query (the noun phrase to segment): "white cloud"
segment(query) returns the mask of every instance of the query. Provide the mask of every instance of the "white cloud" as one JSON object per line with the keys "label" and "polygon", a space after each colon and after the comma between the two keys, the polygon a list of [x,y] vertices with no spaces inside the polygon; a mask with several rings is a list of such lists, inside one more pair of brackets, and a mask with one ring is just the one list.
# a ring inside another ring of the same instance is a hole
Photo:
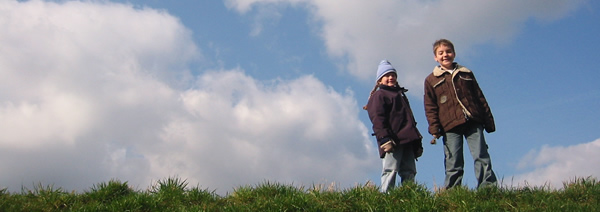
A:
{"label": "white cloud", "polygon": [[190,184],[227,192],[239,185],[254,184],[267,180],[305,184],[334,181],[344,185],[364,182],[369,174],[378,171],[378,159],[366,127],[358,118],[358,107],[350,90],[340,94],[310,75],[292,80],[257,81],[240,70],[213,70],[192,78],[187,70],[187,64],[202,56],[191,38],[191,33],[177,19],[163,11],[146,8],[138,9],[125,4],[69,1],[61,4],[34,0],[25,2],[7,1],[0,3],[0,46],[0,138],[0,185],[15,191],[39,182],[76,190],[88,189],[95,184],[116,178],[145,190],[151,182],[175,175],[188,180]]}
{"label": "white cloud", "polygon": [[511,186],[522,186],[526,185],[533,186],[550,186],[554,188],[562,188],[564,182],[571,182],[577,178],[596,177],[600,176],[600,171],[596,167],[600,166],[600,158],[597,153],[600,151],[600,139],[591,142],[564,147],[560,146],[553,147],[545,146],[538,150],[533,150],[520,160],[517,168],[524,170],[529,170],[524,173],[517,175],[514,179],[518,185]]}
{"label": "white cloud", "polygon": [[402,84],[417,90],[422,90],[423,79],[432,69],[435,64],[430,45],[439,38],[448,38],[455,43],[458,55],[457,60],[468,57],[471,48],[476,45],[489,42],[500,43],[510,42],[527,20],[533,19],[545,22],[561,18],[583,5],[587,0],[565,1],[558,0],[550,1],[539,0],[533,1],[521,1],[517,0],[505,1],[441,0],[425,1],[407,0],[403,1],[389,0],[370,1],[354,0],[343,1],[317,0],[227,0],[225,5],[242,13],[274,4],[288,4],[305,6],[312,15],[330,55],[335,58],[346,58],[344,66],[352,75],[372,82],[378,62],[386,57],[401,73],[399,79]]}
{"label": "white cloud", "polygon": [[[317,183],[324,180],[329,182],[333,181],[349,185],[366,179],[366,175],[374,170],[372,164],[378,159],[375,150],[371,148],[366,127],[357,119],[358,107],[351,94],[342,95],[332,90],[314,78],[309,76],[290,81],[275,81],[268,83],[258,82],[238,71],[211,72],[204,75],[197,81],[197,87],[182,94],[181,101],[191,116],[185,117],[170,123],[163,132],[162,136],[171,147],[154,148],[156,161],[163,161],[162,157],[169,155],[181,170],[199,182],[226,187],[232,183],[242,185],[268,180],[306,184]],[[166,149],[173,149],[171,155],[162,153]],[[159,175],[172,174],[166,172]]]}

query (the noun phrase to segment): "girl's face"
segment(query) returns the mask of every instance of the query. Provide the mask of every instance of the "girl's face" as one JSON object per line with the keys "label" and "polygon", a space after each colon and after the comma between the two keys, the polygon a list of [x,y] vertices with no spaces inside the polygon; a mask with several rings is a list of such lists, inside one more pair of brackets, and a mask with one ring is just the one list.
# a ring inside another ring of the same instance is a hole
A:
{"label": "girl's face", "polygon": [[454,69],[454,65],[453,64],[455,56],[455,52],[449,46],[445,45],[441,45],[436,49],[434,58],[444,69],[448,70],[452,70]]}
{"label": "girl's face", "polygon": [[379,84],[380,84],[393,87],[394,86],[396,85],[397,81],[397,77],[396,73],[392,72],[386,74],[380,79]]}

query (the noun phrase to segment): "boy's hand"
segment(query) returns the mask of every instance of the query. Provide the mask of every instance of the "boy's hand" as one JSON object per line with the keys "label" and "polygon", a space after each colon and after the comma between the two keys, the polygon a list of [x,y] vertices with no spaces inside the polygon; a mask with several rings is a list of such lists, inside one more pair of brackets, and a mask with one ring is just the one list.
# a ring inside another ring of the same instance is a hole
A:
{"label": "boy's hand", "polygon": [[395,145],[394,141],[391,139],[390,139],[379,147],[385,152],[392,152]]}
{"label": "boy's hand", "polygon": [[438,142],[436,140],[442,136],[439,134],[433,134],[433,136],[432,134],[433,138],[430,142],[430,144],[434,145],[435,144]]}

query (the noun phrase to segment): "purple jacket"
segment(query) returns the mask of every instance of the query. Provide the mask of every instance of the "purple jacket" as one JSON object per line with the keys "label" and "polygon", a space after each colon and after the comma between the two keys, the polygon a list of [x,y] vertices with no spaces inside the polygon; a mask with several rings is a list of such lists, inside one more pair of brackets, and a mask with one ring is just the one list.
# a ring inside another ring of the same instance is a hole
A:
{"label": "purple jacket", "polygon": [[[383,138],[390,138],[394,140],[397,145],[413,142],[418,143],[419,147],[421,142],[422,137],[416,126],[416,122],[409,104],[407,97],[404,95],[405,89],[401,87],[391,87],[383,85],[380,85],[378,90],[370,97],[367,106],[368,115],[373,125],[373,129],[379,147],[387,140]],[[382,159],[385,153],[380,147],[379,150],[380,156]]]}

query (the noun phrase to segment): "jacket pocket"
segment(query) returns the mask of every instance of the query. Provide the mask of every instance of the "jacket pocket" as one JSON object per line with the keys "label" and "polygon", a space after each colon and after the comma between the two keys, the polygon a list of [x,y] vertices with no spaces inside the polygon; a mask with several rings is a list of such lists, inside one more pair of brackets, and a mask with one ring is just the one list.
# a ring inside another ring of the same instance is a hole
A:
{"label": "jacket pocket", "polygon": [[433,88],[435,88],[441,85],[441,84],[445,82],[445,78],[442,79],[434,85],[433,84]]}
{"label": "jacket pocket", "polygon": [[458,77],[462,80],[468,81],[472,81],[473,79],[473,78],[466,76],[460,76]]}

